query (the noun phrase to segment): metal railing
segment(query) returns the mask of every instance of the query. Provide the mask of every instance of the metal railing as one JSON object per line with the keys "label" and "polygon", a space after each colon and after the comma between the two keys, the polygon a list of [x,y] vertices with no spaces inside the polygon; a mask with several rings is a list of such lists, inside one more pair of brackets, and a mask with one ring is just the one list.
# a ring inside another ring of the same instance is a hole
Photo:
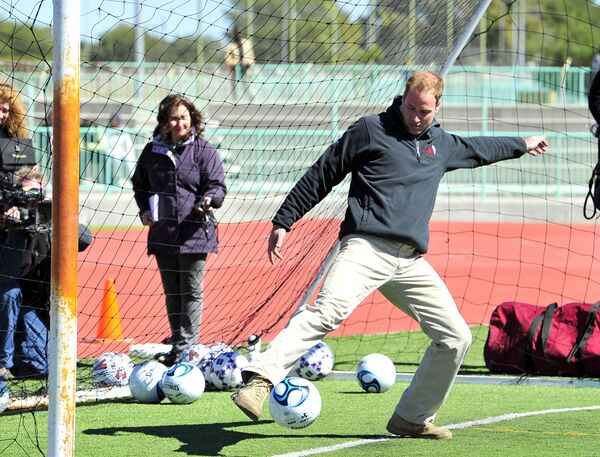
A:
{"label": "metal railing", "polygon": [[[226,129],[207,129],[205,135],[218,149],[226,168],[228,186],[232,192],[274,193],[287,192],[332,141],[336,139],[340,132],[332,130]],[[477,194],[484,195],[517,189],[536,194],[551,194],[557,196],[583,193],[597,157],[596,143],[588,132],[566,134],[548,131],[547,135],[552,146],[551,150],[541,158],[504,161],[493,166],[469,170],[458,170],[447,174],[440,188],[441,194]],[[123,159],[112,158],[110,152],[102,148],[107,136],[119,133],[102,128],[86,128],[81,130],[80,176],[82,189],[119,190],[128,183],[130,165]],[[49,152],[48,133],[41,130],[34,141],[40,154],[39,159],[47,173],[49,181],[51,174],[51,156]],[[125,131],[134,136],[137,155],[152,135],[149,131]],[[497,136],[529,136],[538,132],[497,132]],[[478,136],[481,131],[455,132],[467,136]]]}

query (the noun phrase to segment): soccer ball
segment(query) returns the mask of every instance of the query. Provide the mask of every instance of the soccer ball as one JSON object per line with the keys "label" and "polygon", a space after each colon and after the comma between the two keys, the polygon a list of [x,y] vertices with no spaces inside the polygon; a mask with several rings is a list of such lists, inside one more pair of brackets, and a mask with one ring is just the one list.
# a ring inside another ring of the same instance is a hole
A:
{"label": "soccer ball", "polygon": [[231,352],[233,351],[230,346],[229,346],[224,343],[214,343],[207,346],[208,350],[199,360],[196,364],[200,369],[205,379],[207,389],[216,388],[212,381],[212,366],[214,361],[221,353],[226,352]]}
{"label": "soccer ball", "polygon": [[128,384],[130,375],[135,365],[128,355],[121,353],[107,352],[97,358],[92,367],[92,379],[95,387],[101,387],[124,386]]}
{"label": "soccer ball", "polygon": [[242,387],[243,383],[241,372],[249,363],[246,357],[234,351],[229,351],[218,354],[212,362],[210,373],[210,381],[217,389],[226,390]]}
{"label": "soccer ball", "polygon": [[7,409],[9,401],[9,389],[7,385],[4,381],[0,381],[0,413],[4,412]]}
{"label": "soccer ball", "polygon": [[203,394],[205,387],[205,381],[201,371],[197,366],[189,363],[179,362],[168,369],[164,374],[159,384],[166,397],[173,403],[180,404],[187,404],[195,402]]}
{"label": "soccer ball", "polygon": [[220,353],[223,352],[231,351],[233,350],[230,346],[223,342],[216,342],[208,345],[207,348],[212,352]]}
{"label": "soccer ball", "polygon": [[179,361],[188,363],[197,364],[203,356],[207,354],[211,350],[207,347],[202,344],[195,344],[185,349],[179,353]]}
{"label": "soccer ball", "polygon": [[381,393],[387,391],[395,383],[396,377],[396,372],[394,364],[389,357],[379,353],[373,353],[364,357],[358,364],[356,371],[356,375],[358,382],[362,389],[369,393]]}
{"label": "soccer ball", "polygon": [[318,390],[311,381],[298,377],[288,377],[276,385],[271,392],[269,398],[269,410],[271,415],[277,424],[286,428],[296,429],[306,427],[313,423],[320,414],[321,406],[321,398]]}
{"label": "soccer ball", "polygon": [[146,361],[134,367],[129,379],[129,386],[132,396],[137,400],[143,403],[160,403],[165,396],[164,393],[160,387],[159,383],[167,369],[165,365],[155,361]]}
{"label": "soccer ball", "polygon": [[319,342],[305,353],[296,363],[294,370],[295,374],[303,378],[313,381],[319,380],[324,378],[332,371],[334,364],[334,354],[330,347],[325,342]]}

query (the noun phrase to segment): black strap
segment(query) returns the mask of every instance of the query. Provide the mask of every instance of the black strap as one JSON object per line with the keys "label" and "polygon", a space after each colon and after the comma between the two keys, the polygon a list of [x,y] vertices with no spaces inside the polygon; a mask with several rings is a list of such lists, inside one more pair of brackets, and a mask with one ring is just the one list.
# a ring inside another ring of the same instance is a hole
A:
{"label": "black strap", "polygon": [[541,334],[542,349],[545,359],[546,355],[547,342],[550,330],[552,319],[555,313],[558,308],[558,304],[556,302],[547,306],[545,310],[539,315],[533,319],[528,330],[527,337],[527,344],[525,349],[527,372],[533,372],[533,362],[532,357],[533,349],[536,337],[541,326],[540,336]]}
{"label": "black strap", "polygon": [[[584,201],[583,212],[584,218],[590,220],[595,217],[597,209],[600,209],[600,201],[595,201],[594,196],[595,191],[594,187],[599,185],[598,181],[600,176],[600,133],[597,129],[595,134],[598,138],[598,160],[596,166],[595,166],[588,184],[588,192],[586,196]],[[587,208],[588,202],[591,198],[592,202],[592,213],[588,217]]]}
{"label": "black strap", "polygon": [[579,362],[583,361],[583,355],[588,342],[595,328],[596,318],[600,308],[600,301],[597,301],[590,309],[588,313],[584,330],[581,334],[576,343],[567,357],[567,363],[571,363],[572,361]]}

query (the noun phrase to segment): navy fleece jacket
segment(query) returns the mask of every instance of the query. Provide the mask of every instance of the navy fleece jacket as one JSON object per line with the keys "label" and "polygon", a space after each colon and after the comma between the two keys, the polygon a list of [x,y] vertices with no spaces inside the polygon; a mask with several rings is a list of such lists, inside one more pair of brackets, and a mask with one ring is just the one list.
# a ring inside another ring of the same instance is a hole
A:
{"label": "navy fleece jacket", "polygon": [[351,177],[346,214],[340,228],[339,238],[351,234],[364,234],[378,236],[411,244],[421,253],[427,252],[429,240],[429,221],[433,211],[439,184],[446,171],[464,168],[474,168],[503,160],[521,157],[526,151],[526,143],[521,137],[479,137],[465,138],[447,133],[435,121],[427,130],[416,137],[407,131],[400,113],[401,97],[397,97],[385,112],[360,118],[312,165],[289,193],[273,219],[273,224],[289,231],[294,223],[326,197],[328,193],[351,172]]}

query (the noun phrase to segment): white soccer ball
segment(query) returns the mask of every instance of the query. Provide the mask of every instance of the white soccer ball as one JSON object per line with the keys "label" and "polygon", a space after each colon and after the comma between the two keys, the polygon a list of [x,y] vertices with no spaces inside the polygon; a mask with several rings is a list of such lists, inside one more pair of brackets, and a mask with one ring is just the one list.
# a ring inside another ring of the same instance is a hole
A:
{"label": "white soccer ball", "polygon": [[305,353],[296,363],[294,370],[295,374],[303,378],[313,381],[319,380],[324,378],[332,371],[334,364],[334,354],[330,347],[325,342],[319,342]]}
{"label": "white soccer ball", "polygon": [[207,354],[210,350],[208,347],[202,344],[195,344],[183,350],[179,353],[179,361],[188,363],[197,364],[203,356]]}
{"label": "white soccer ball", "polygon": [[210,380],[214,387],[220,390],[226,390],[238,388],[244,384],[242,378],[242,369],[246,367],[249,363],[246,357],[235,351],[229,351],[218,354],[212,362],[210,373]]}
{"label": "white soccer ball", "polygon": [[286,428],[290,428],[295,429],[307,427],[315,421],[320,414],[321,406],[321,398],[318,390],[311,381],[298,377],[288,377],[276,385],[271,392],[269,398],[269,411],[276,423]]}
{"label": "white soccer ball", "polygon": [[130,375],[134,367],[134,363],[128,355],[121,353],[107,352],[97,358],[92,367],[92,380],[95,387],[101,387],[124,386],[128,384]]}
{"label": "white soccer ball", "polygon": [[173,403],[180,404],[187,404],[192,403],[199,399],[205,389],[205,380],[203,375],[199,368],[194,364],[179,362],[168,369],[164,374],[159,384],[166,397]]}
{"label": "white soccer ball", "polygon": [[165,395],[159,384],[164,374],[167,370],[166,366],[156,361],[146,361],[134,367],[129,380],[129,386],[132,396],[137,400],[143,403],[159,403],[164,399]]}
{"label": "white soccer ball", "polygon": [[9,394],[10,394],[8,386],[4,381],[0,381],[0,414],[6,410],[8,406],[9,402]]}
{"label": "white soccer ball", "polygon": [[369,393],[381,393],[386,391],[394,385],[396,378],[396,372],[394,364],[390,358],[383,354],[377,353],[373,353],[364,357],[358,364],[356,371],[356,375],[358,382],[362,389]]}

